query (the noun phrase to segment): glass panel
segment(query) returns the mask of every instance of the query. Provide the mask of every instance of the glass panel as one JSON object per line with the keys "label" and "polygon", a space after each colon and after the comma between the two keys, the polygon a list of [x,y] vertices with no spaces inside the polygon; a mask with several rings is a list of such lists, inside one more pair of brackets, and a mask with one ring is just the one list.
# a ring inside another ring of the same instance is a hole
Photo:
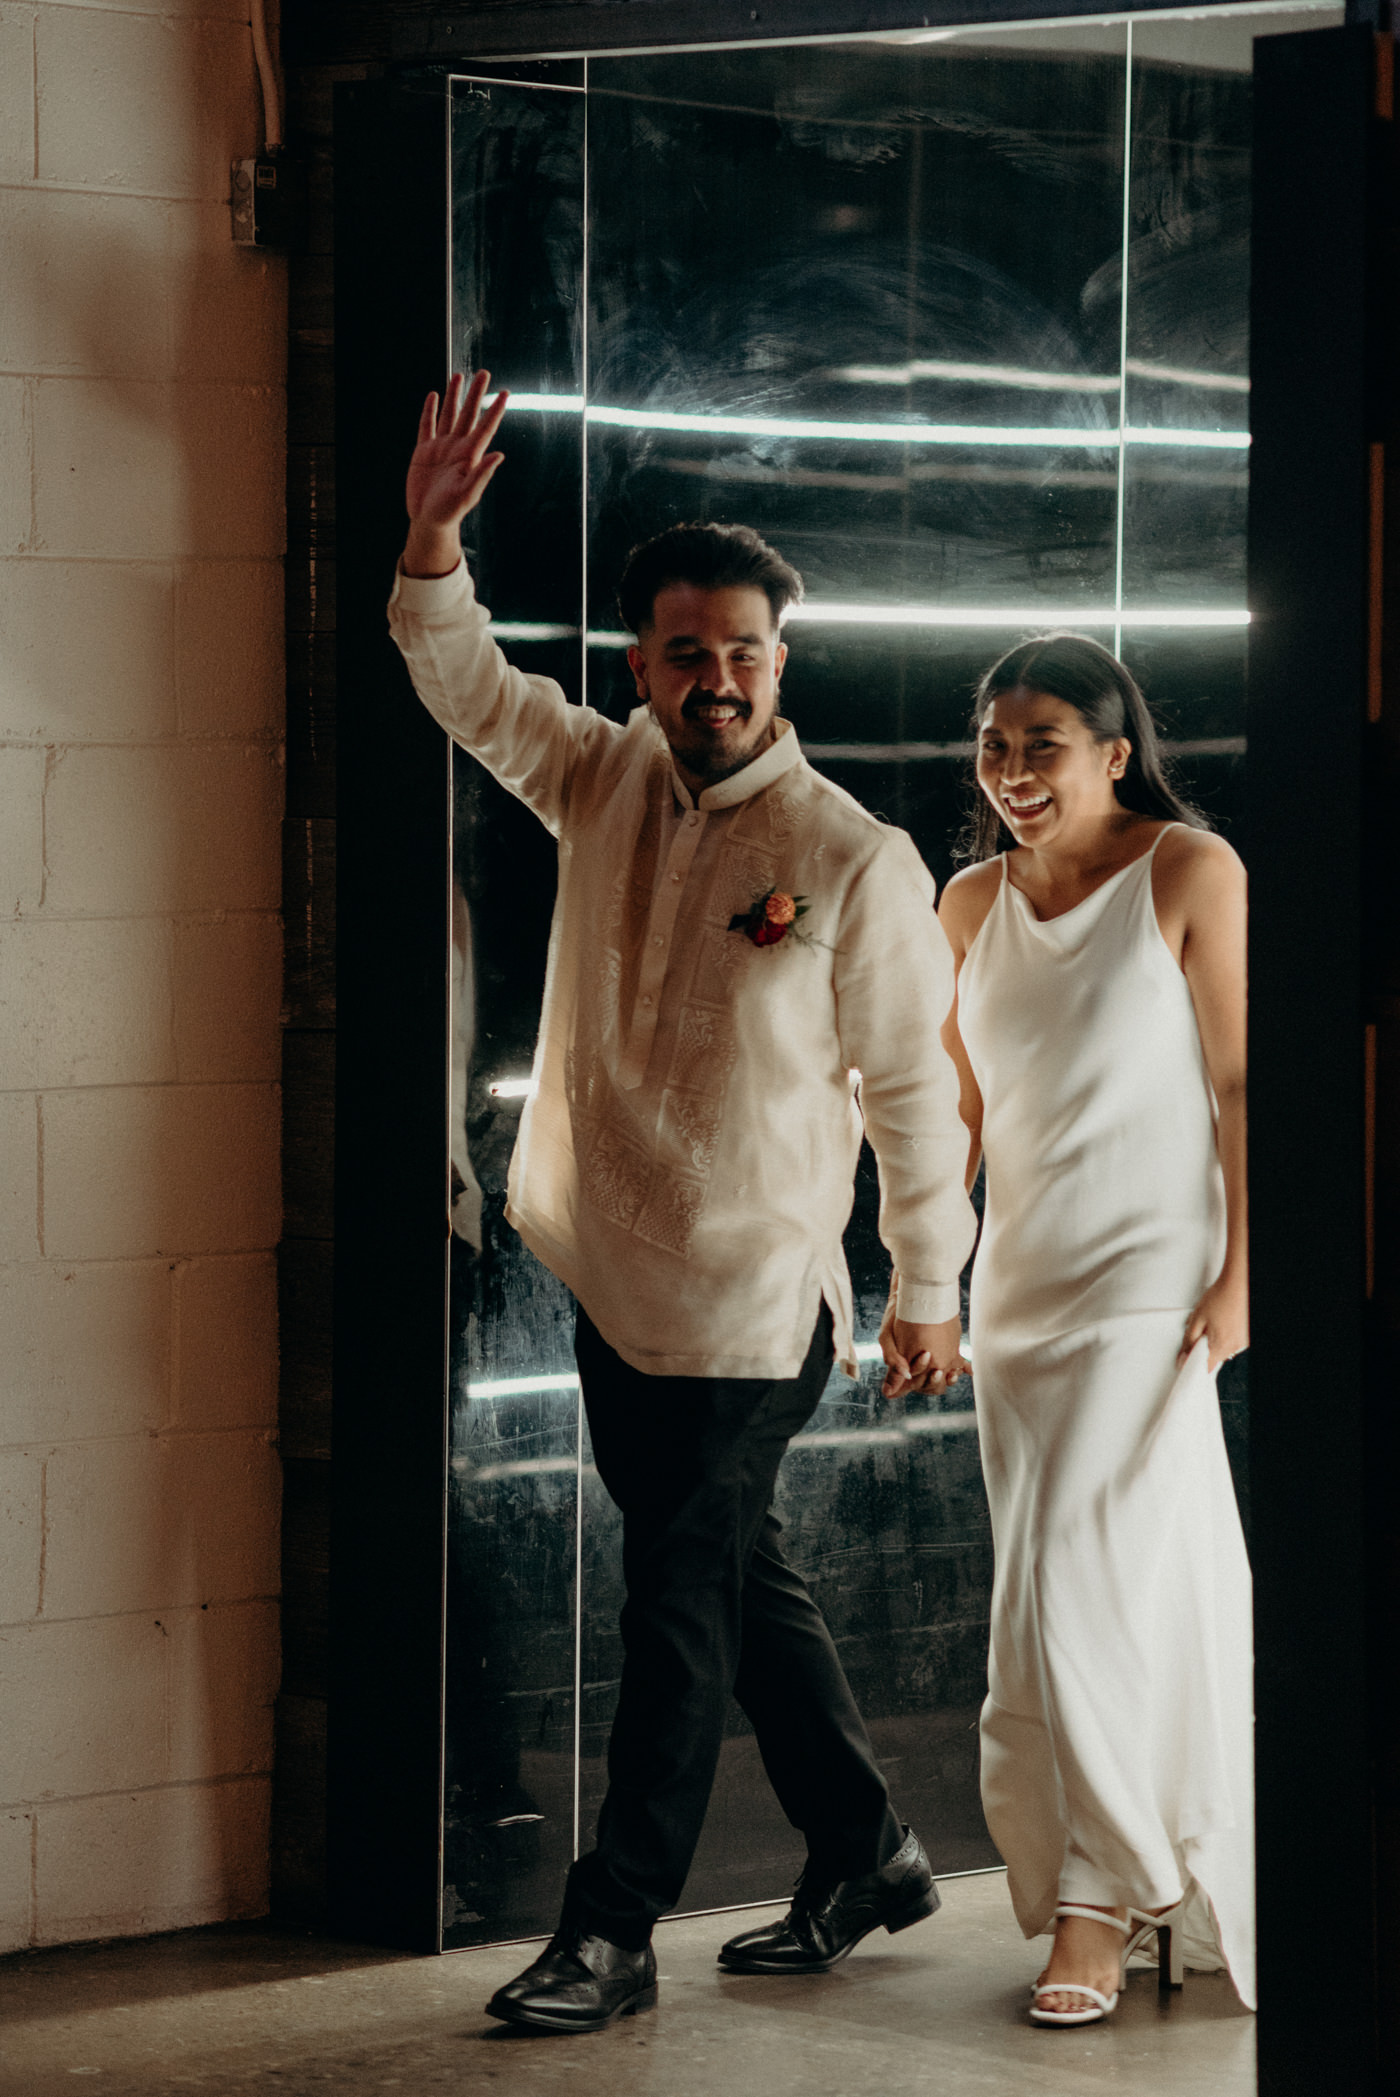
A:
{"label": "glass panel", "polygon": [[[678,519],[750,522],[803,569],[811,597],[791,627],[784,700],[811,759],[869,805],[908,827],[941,881],[963,816],[962,750],[972,675],[1025,626],[1112,613],[1117,493],[1118,334],[1084,295],[1122,238],[1123,38],[1113,48],[1059,55],[861,46],[592,61],[589,102],[589,700],[620,717],[636,701],[618,648],[606,645],[613,582],[630,544]],[[975,1717],[984,1687],[992,1556],[969,1396],[890,1413],[873,1366],[860,1387],[839,1376],[783,1470],[779,1504],[793,1551],[828,1617],[897,1795],[944,1870],[994,1863],[976,1795]],[[687,1906],[772,1897],[800,1861],[800,1846],[772,1800],[747,1726],[736,1711]],[[616,1516],[600,1490],[586,1499],[581,1800],[584,1826],[597,1809],[619,1662]],[[864,1341],[873,1352],[889,1265],[876,1234],[874,1162],[867,1158],[847,1243]]]}
{"label": "glass panel", "polygon": [[[472,521],[472,563],[508,653],[618,719],[636,703],[612,592],[628,547],[680,518],[751,522],[804,570],[810,599],[792,625],[784,698],[810,759],[872,809],[909,828],[941,885],[969,804],[965,757],[970,688],[982,667],[1025,632],[1066,623],[1117,643],[1163,715],[1182,781],[1228,835],[1241,840],[1249,63],[1254,34],[1339,20],[1335,9],[1213,20],[1054,24],[844,44],[591,60],[587,95],[462,80],[453,95],[453,364],[488,363],[513,392],[508,469]],[[620,1522],[580,1443],[568,1297],[503,1224],[503,1192],[518,1111],[507,1089],[530,1070],[553,885],[553,846],[538,824],[457,753],[458,1082],[453,1106],[452,1459],[446,1942],[469,1943],[549,1928],[576,1832],[591,1833],[619,1673]],[[837,1378],[785,1464],[779,1498],[790,1547],[826,1612],[900,1803],[945,1871],[995,1862],[978,1803],[975,1719],[984,1684],[992,1556],[970,1396],[884,1409],[873,1361],[861,1386]],[[774,1898],[800,1861],[737,1710],[685,1906]],[[846,1242],[868,1361],[887,1285],[868,1153]],[[1221,1380],[1231,1451],[1242,1447],[1243,1363]]]}
{"label": "glass panel", "polygon": [[[450,1475],[443,1941],[450,1947],[529,1933],[549,1921],[573,1850],[577,1400],[572,1385],[572,1308],[566,1290],[530,1256],[503,1217],[506,1174],[521,1107],[517,1087],[531,1069],[555,876],[554,844],[538,822],[461,749],[454,749],[454,1021],[451,1149],[454,1229],[450,1293]],[[453,239],[452,368],[486,365],[537,395],[580,393],[584,97],[576,93],[461,81],[452,98]],[[580,690],[582,460],[578,419],[518,415],[510,430],[511,468],[469,522],[467,548],[479,590],[516,662]]]}

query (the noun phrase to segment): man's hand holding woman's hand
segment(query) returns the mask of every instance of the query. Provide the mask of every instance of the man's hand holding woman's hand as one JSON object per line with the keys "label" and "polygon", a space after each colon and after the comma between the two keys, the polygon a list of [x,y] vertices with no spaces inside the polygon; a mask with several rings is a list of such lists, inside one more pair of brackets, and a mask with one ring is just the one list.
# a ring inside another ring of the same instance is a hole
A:
{"label": "man's hand holding woman's hand", "polygon": [[961,1329],[958,1317],[936,1324],[915,1323],[896,1318],[892,1299],[879,1335],[881,1348],[887,1367],[881,1395],[890,1400],[918,1390],[940,1395],[961,1377],[967,1366],[960,1350]]}
{"label": "man's hand holding woman's hand", "polygon": [[484,411],[482,405],[489,383],[489,372],[478,371],[468,384],[461,374],[453,374],[441,405],[436,392],[427,396],[406,482],[406,503],[411,522],[403,560],[404,574],[416,577],[439,577],[455,571],[461,556],[460,528],[463,517],[476,507],[504,455],[489,449],[509,398],[503,390]]}

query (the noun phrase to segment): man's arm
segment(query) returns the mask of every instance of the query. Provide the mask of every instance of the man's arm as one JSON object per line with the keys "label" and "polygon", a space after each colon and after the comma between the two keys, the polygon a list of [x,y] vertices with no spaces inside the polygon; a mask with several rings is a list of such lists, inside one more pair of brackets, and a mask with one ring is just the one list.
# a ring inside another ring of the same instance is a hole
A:
{"label": "man's arm", "polygon": [[616,727],[593,710],[570,705],[553,680],[521,673],[507,662],[489,633],[489,615],[478,603],[459,547],[461,521],[480,501],[504,454],[489,448],[505,408],[505,393],[483,410],[488,374],[480,372],[467,384],[455,374],[440,405],[434,393],[425,402],[405,487],[411,526],[389,608],[390,630],[405,659],[418,694],[437,721],[558,834],[580,756],[619,735]]}
{"label": "man's arm", "polygon": [[964,1188],[966,1131],[960,1117],[958,1076],[939,1035],[954,993],[952,956],[933,909],[933,884],[908,837],[891,831],[853,884],[838,934],[835,970],[840,1040],[846,1061],[861,1072],[861,1105],[881,1179],[880,1231],[898,1275],[894,1316],[887,1323],[888,1396],[910,1388],[942,1387],[961,1374],[958,1278],[972,1247],[977,1222]]}

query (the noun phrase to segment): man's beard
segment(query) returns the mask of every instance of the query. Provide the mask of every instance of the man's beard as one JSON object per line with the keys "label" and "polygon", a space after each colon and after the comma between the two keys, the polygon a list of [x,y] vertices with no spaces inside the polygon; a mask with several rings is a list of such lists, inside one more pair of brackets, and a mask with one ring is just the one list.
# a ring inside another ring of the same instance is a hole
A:
{"label": "man's beard", "polygon": [[[721,748],[701,728],[692,742],[688,740],[678,753],[687,770],[710,785],[717,784],[741,770],[775,739],[780,708],[776,703],[765,734],[755,742],[745,741],[738,751]],[[711,695],[697,693],[686,699],[681,710],[682,720],[698,724],[698,711],[702,707],[720,704],[732,705],[739,719],[746,725],[752,720],[753,707],[747,701],[739,700],[719,702]]]}

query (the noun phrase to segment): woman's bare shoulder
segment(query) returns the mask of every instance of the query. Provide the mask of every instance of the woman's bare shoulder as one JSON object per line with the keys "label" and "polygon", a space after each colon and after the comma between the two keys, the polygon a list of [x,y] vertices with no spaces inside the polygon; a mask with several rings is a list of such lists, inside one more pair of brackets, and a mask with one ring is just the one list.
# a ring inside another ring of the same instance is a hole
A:
{"label": "woman's bare shoulder", "polygon": [[1003,877],[1001,857],[997,857],[966,868],[954,876],[943,891],[939,906],[939,915],[956,953],[964,953],[981,928],[994,902]]}
{"label": "woman's bare shoulder", "polygon": [[1231,891],[1244,885],[1244,868],[1239,856],[1223,837],[1214,832],[1177,823],[1170,826],[1162,835],[1156,853],[1155,871],[1159,880],[1172,887],[1196,890]]}

